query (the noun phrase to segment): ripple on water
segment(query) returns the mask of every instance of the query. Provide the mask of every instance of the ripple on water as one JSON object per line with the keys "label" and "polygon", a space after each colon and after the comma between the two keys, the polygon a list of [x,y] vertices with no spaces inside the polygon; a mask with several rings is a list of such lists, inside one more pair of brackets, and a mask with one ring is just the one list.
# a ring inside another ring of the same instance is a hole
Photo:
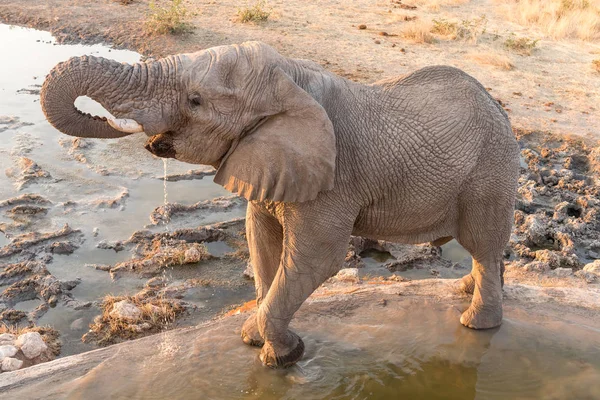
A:
{"label": "ripple on water", "polygon": [[263,367],[258,359],[258,349],[242,345],[239,338],[239,326],[246,316],[233,317],[186,336],[186,340],[165,334],[164,349],[123,347],[117,356],[107,359],[84,376],[61,388],[61,394],[69,393],[73,398],[87,398],[150,399],[167,398],[190,399],[392,399],[481,399],[600,398],[600,339],[595,331],[579,326],[559,323],[507,309],[507,320],[500,328],[487,331],[472,331],[457,324],[458,312],[454,307],[432,302],[418,302],[409,299],[396,302],[374,313],[370,309],[345,316],[343,322],[334,315],[310,314],[292,322],[293,328],[303,336],[307,349],[304,359],[288,371],[274,371]]}

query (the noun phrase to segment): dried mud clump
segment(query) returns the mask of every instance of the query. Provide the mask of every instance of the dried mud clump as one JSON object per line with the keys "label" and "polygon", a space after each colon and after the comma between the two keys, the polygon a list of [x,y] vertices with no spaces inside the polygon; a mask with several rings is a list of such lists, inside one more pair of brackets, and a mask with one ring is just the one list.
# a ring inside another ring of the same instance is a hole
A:
{"label": "dried mud clump", "polygon": [[170,327],[175,321],[177,317],[185,311],[185,307],[180,301],[172,299],[156,298],[148,297],[148,292],[143,292],[135,296],[120,297],[106,296],[102,303],[102,314],[96,317],[90,326],[90,330],[81,338],[85,342],[92,342],[104,346],[144,336],[162,331]]}
{"label": "dried mud clump", "polygon": [[514,230],[510,242],[509,267],[555,276],[569,276],[597,258],[600,247],[600,194],[598,160],[598,144],[587,144],[582,141],[539,132],[516,132],[522,146],[522,165],[514,221]]}
{"label": "dried mud clump", "polygon": [[196,203],[192,205],[184,205],[176,203],[170,203],[157,207],[150,215],[150,219],[153,225],[164,224],[172,220],[176,216],[182,214],[187,214],[193,212],[202,212],[206,213],[225,212],[237,208],[241,208],[245,207],[247,203],[245,199],[237,196],[231,196],[227,197],[221,197]]}
{"label": "dried mud clump", "polygon": [[48,182],[52,179],[51,175],[40,167],[37,163],[30,159],[25,157],[20,157],[15,168],[10,168],[6,170],[6,175],[10,178],[14,179],[17,190],[21,190],[30,184],[36,182],[44,181]]}

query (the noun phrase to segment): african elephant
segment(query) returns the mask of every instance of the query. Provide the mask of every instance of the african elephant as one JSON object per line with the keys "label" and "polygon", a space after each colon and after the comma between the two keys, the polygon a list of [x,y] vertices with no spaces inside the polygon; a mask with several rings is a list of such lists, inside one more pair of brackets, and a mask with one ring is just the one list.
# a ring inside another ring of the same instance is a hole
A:
{"label": "african elephant", "polygon": [[[519,149],[505,111],[475,79],[458,69],[445,66],[426,67],[408,75],[365,85],[346,80],[309,61],[286,58],[264,43],[250,42],[239,45],[221,46],[190,54],[175,55],[156,61],[129,65],[91,56],[73,58],[56,66],[48,76],[41,91],[41,104],[49,122],[65,134],[82,137],[115,138],[142,131],[149,137],[145,148],[156,155],[190,163],[212,165],[218,170],[213,181],[248,200],[246,229],[255,280],[258,309],[242,326],[243,342],[262,347],[260,359],[270,367],[287,367],[301,359],[305,347],[300,337],[288,328],[291,318],[313,291],[342,267],[350,235],[405,243],[442,242],[455,238],[473,257],[472,272],[461,280],[463,289],[474,294],[470,306],[460,317],[462,325],[480,330],[501,325],[503,250],[510,236],[519,166]],[[73,105],[76,98],[85,94],[103,105],[116,119],[108,120],[79,112]]]}

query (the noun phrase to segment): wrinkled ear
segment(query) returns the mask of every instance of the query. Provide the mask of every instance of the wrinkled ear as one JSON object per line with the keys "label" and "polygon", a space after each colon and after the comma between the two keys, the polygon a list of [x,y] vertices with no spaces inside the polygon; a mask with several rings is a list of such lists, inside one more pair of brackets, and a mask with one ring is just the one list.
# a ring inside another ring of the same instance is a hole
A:
{"label": "wrinkled ear", "polygon": [[270,86],[273,90],[269,100],[276,104],[269,107],[277,111],[256,129],[240,140],[236,147],[223,161],[213,181],[249,200],[267,200],[289,202],[302,202],[315,199],[319,192],[332,189],[334,184],[336,149],[335,137],[332,124],[323,108],[306,92],[302,89],[280,68],[276,67],[271,73]]}

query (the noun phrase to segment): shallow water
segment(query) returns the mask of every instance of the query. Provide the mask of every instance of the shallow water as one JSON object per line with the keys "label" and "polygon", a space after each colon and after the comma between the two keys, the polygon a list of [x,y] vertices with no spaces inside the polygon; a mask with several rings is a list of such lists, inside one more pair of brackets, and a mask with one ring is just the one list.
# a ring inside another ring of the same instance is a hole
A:
{"label": "shallow water", "polygon": [[[39,104],[39,91],[46,75],[54,65],[71,57],[89,54],[131,63],[139,61],[140,57],[136,52],[111,49],[107,46],[57,45],[53,37],[46,32],[0,24],[0,52],[3,62],[0,80],[0,201],[28,193],[36,193],[51,201],[47,214],[34,218],[24,231],[48,232],[57,230],[67,223],[73,228],[81,230],[84,241],[72,255],[53,255],[53,262],[46,266],[51,274],[62,280],[81,278],[81,283],[70,292],[76,299],[82,301],[97,301],[107,294],[134,294],[142,288],[145,280],[133,278],[122,278],[113,282],[107,272],[97,270],[85,264],[113,265],[131,257],[131,252],[97,249],[97,244],[103,240],[109,241],[124,240],[150,223],[149,214],[157,207],[168,201],[172,203],[190,204],[230,194],[213,182],[210,176],[200,180],[164,181],[164,174],[183,174],[188,170],[206,168],[182,163],[172,160],[165,164],[144,149],[145,135],[137,135],[115,140],[86,140],[90,147],[79,150],[88,161],[79,163],[70,153],[72,138],[60,133],[46,121]],[[40,322],[52,325],[61,331],[63,343],[63,356],[77,351],[82,332],[70,329],[71,324],[84,314],[99,313],[95,307],[85,312],[75,312],[67,307],[51,308]],[[28,157],[50,174],[52,178],[35,180],[19,189],[16,181],[3,172],[16,168],[20,157]],[[235,209],[190,219],[187,223],[193,227],[244,216],[243,210]],[[80,97],[75,106],[86,112],[98,115],[108,114],[100,105],[88,98]],[[229,293],[216,290],[211,299],[211,307],[218,310],[230,304]],[[124,192],[128,193],[113,208],[95,205],[101,199],[116,199]],[[12,223],[2,208],[0,212],[0,223]],[[0,231],[0,248],[10,241]],[[17,309],[30,309],[33,302],[17,305]],[[64,202],[76,202],[74,206],[64,207]],[[5,123],[9,117],[15,117],[12,122]],[[15,230],[11,234],[23,233]],[[165,229],[163,225],[154,228]]]}
{"label": "shallow water", "polygon": [[59,386],[42,384],[22,394],[24,399],[42,389],[51,398],[85,399],[89,398],[144,399],[176,398],[181,399],[450,399],[596,399],[600,397],[600,333],[597,329],[558,321],[526,312],[508,309],[503,325],[497,329],[476,332],[458,324],[458,307],[419,299],[392,300],[386,308],[366,306],[343,316],[344,324],[331,309],[313,310],[293,322],[294,328],[304,339],[307,349],[306,355],[296,366],[284,371],[274,371],[262,366],[258,360],[258,350],[241,344],[238,327],[246,316],[233,317],[190,333],[165,334],[160,349],[153,346],[121,347],[117,353]]}

